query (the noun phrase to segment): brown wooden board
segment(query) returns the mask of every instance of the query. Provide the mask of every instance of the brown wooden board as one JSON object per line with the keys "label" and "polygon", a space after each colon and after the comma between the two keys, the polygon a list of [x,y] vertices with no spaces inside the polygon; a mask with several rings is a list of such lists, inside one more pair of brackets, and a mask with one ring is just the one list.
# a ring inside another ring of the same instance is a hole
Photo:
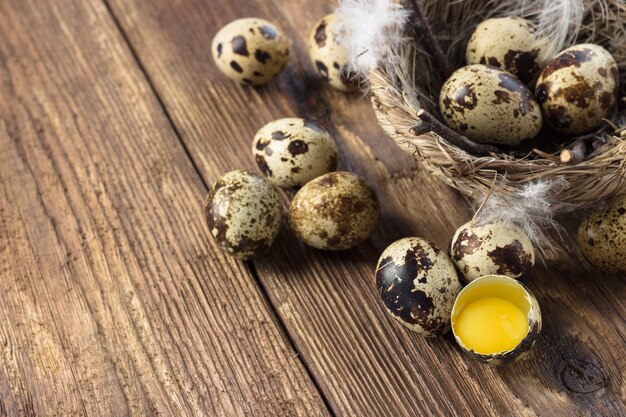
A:
{"label": "brown wooden board", "polygon": [[[79,0],[17,0],[0,2],[0,416],[252,415],[259,416],[328,416],[327,408],[247,266],[224,256],[211,240],[202,218],[202,198],[207,191],[104,3]],[[212,175],[222,168],[214,164]]]}
{"label": "brown wooden board", "polygon": [[[111,8],[205,181],[212,183],[221,171],[255,167],[249,149],[254,132],[271,119],[295,115],[315,119],[331,130],[339,143],[342,168],[359,172],[369,179],[378,191],[383,210],[381,225],[367,243],[343,253],[329,253],[313,250],[297,242],[285,227],[271,253],[253,263],[270,299],[336,416],[492,415],[506,416],[626,415],[624,373],[626,366],[626,284],[624,277],[604,275],[586,267],[572,243],[568,241],[547,268],[539,266],[527,282],[538,298],[544,315],[544,334],[535,351],[524,361],[501,369],[482,365],[463,355],[450,338],[426,340],[392,322],[380,306],[372,277],[378,255],[393,239],[409,235],[424,236],[445,247],[456,228],[471,217],[470,205],[397,148],[378,128],[367,98],[330,91],[315,77],[307,60],[305,37],[317,19],[333,8],[335,1],[275,0],[237,1],[163,0],[108,0]],[[249,16],[265,17],[283,27],[292,40],[294,49],[289,66],[275,83],[256,89],[235,85],[220,74],[211,59],[210,41],[217,30],[232,19]]]}

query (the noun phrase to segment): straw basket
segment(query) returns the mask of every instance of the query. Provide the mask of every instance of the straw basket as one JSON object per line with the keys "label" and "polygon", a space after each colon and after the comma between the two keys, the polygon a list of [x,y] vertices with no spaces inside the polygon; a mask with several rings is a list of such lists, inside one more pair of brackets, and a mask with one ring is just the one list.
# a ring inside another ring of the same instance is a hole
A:
{"label": "straw basket", "polygon": [[[622,0],[584,0],[584,11],[583,23],[573,43],[591,42],[601,45],[611,53],[618,63],[620,74],[620,87],[616,109],[602,130],[583,137],[571,139],[569,143],[599,137],[608,142],[591,153],[581,162],[575,165],[565,165],[558,159],[559,149],[547,147],[541,148],[541,144],[516,155],[509,152],[469,152],[456,145],[452,137],[456,132],[435,129],[415,132],[411,128],[417,124],[419,113],[428,112],[442,128],[437,101],[443,80],[436,70],[432,55],[424,51],[423,43],[411,33],[407,33],[413,40],[405,42],[393,53],[402,58],[402,64],[381,65],[370,73],[371,97],[377,118],[384,131],[403,149],[411,154],[437,176],[475,200],[483,199],[496,184],[498,192],[506,194],[521,194],[525,186],[539,180],[567,180],[567,186],[556,188],[548,200],[554,213],[589,207],[598,202],[626,192],[626,75],[626,2]],[[474,27],[482,20],[495,14],[505,15],[507,10],[493,7],[494,2],[485,0],[444,1],[424,0],[421,4],[439,42],[455,69],[463,66],[466,43]],[[522,17],[533,20],[541,11],[529,9],[521,12]]]}

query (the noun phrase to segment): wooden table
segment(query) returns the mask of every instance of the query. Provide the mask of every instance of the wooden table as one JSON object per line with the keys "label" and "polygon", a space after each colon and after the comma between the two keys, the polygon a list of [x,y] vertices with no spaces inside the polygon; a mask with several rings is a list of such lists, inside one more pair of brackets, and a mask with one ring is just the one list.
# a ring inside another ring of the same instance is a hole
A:
{"label": "wooden table", "polygon": [[[334,1],[279,0],[2,0],[0,12],[0,416],[122,416],[126,415],[283,416],[626,416],[626,279],[589,270],[569,241],[562,246],[562,257],[537,270],[528,282],[542,305],[545,329],[541,340],[529,359],[504,368],[485,367],[462,354],[449,337],[427,341],[390,320],[378,301],[372,275],[378,255],[393,239],[417,234],[445,246],[456,228],[471,217],[470,205],[457,193],[436,181],[379,130],[367,99],[331,91],[314,76],[307,59],[304,36],[315,21],[333,8]],[[342,168],[360,173],[377,187],[384,219],[370,241],[344,253],[327,253],[306,248],[284,228],[270,254],[247,264],[223,256],[209,236],[200,208],[209,183],[229,169],[255,167],[248,148],[255,131],[266,122],[285,116],[313,118],[329,128],[339,143]],[[210,57],[210,39],[221,25],[241,16],[267,17],[284,27],[295,49],[288,67],[276,82],[257,90],[233,84],[219,74]]]}

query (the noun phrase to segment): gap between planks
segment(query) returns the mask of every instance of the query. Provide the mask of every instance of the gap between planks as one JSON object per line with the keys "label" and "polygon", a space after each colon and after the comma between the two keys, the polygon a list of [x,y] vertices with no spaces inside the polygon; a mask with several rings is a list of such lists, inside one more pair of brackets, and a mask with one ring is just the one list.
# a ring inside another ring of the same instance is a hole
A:
{"label": "gap between planks", "polygon": [[[167,121],[183,149],[196,174],[200,180],[204,187],[206,192],[210,189],[210,185],[206,181],[198,165],[192,156],[191,152],[179,131],[144,65],[110,5],[108,0],[102,0],[105,7],[112,20],[113,24],[120,34],[132,57],[146,81],[150,90],[155,97]],[[329,413],[333,417],[337,416],[334,408],[331,404],[331,402],[322,389],[310,366],[305,360],[298,349],[294,339],[288,331],[287,327],[283,320],[278,313],[276,306],[272,303],[267,290],[261,281],[253,261],[246,261],[242,263],[253,278],[255,285],[258,289],[264,302],[269,308],[273,316],[278,328],[290,345],[295,355],[313,384]]]}

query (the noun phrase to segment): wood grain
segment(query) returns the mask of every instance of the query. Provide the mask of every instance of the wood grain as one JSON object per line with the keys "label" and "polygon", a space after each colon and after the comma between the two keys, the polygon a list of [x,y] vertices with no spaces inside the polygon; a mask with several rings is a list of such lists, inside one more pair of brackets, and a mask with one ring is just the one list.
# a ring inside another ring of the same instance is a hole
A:
{"label": "wood grain", "polygon": [[[547,268],[539,266],[528,283],[540,301],[544,316],[545,332],[538,347],[527,360],[502,369],[483,366],[462,355],[449,337],[435,340],[422,339],[389,320],[378,302],[372,274],[377,256],[393,239],[409,235],[422,235],[445,247],[456,228],[470,218],[470,205],[399,151],[377,126],[367,100],[327,90],[313,75],[307,62],[304,37],[317,19],[331,10],[335,2],[281,1],[275,0],[206,2],[197,0],[178,0],[174,8],[168,0],[107,0],[205,180],[212,181],[220,170],[254,166],[247,149],[256,130],[271,119],[294,115],[316,119],[332,131],[339,143],[343,168],[360,172],[375,185],[382,203],[383,222],[368,243],[344,253],[326,253],[303,247],[284,229],[271,253],[254,263],[267,293],[336,415],[341,416],[487,415],[504,416],[625,415],[626,324],[625,277],[607,276],[585,268],[576,249],[567,244]],[[221,76],[210,59],[209,40],[223,24],[242,16],[260,16],[279,23],[293,40],[295,51],[288,68],[274,84],[258,89],[239,87]]]}
{"label": "wood grain", "polygon": [[1,1],[0,7],[0,277],[0,416],[110,416],[185,415],[328,416],[326,407],[278,323],[274,314],[246,265],[225,258],[210,239],[202,218],[201,201],[207,191],[103,2],[67,0],[47,1]]}

